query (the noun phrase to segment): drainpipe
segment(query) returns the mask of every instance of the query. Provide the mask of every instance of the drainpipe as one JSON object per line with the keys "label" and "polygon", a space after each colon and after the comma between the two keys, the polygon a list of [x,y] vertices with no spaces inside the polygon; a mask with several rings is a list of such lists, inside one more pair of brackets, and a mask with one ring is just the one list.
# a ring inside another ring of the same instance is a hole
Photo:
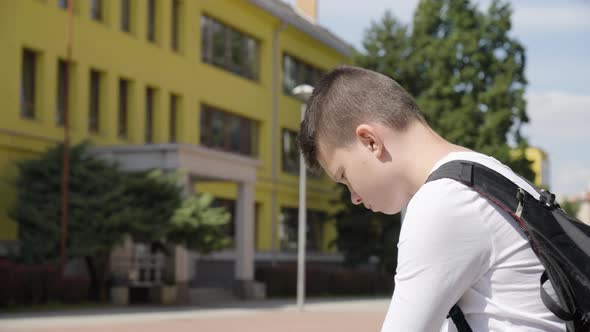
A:
{"label": "drainpipe", "polygon": [[280,33],[286,29],[288,25],[281,19],[279,26],[273,32],[273,37],[272,44],[273,50],[272,83],[272,125],[271,156],[272,156],[271,163],[271,210],[271,263],[274,267],[276,263],[276,258],[279,248],[276,247],[277,237],[278,214],[279,214],[277,194],[278,194],[277,186],[278,178],[278,155],[280,138],[278,124],[278,114],[279,110],[278,101],[281,83],[279,80],[280,59],[279,38]]}
{"label": "drainpipe", "polygon": [[66,44],[66,59],[65,82],[66,98],[63,113],[63,123],[64,129],[63,150],[61,194],[61,228],[60,251],[60,271],[63,276],[65,269],[67,261],[67,239],[68,209],[68,196],[70,159],[69,154],[70,145],[69,124],[70,82],[70,69],[72,61],[72,32],[73,0],[69,0],[67,4],[67,11]]}

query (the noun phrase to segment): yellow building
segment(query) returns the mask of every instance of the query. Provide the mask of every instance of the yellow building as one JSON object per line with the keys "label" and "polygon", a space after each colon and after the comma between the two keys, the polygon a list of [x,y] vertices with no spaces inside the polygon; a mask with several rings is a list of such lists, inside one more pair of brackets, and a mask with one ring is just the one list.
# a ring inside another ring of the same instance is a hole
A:
{"label": "yellow building", "polygon": [[[528,147],[525,151],[525,158],[531,162],[531,168],[535,175],[534,181],[534,185],[545,188],[550,188],[550,168],[549,159],[547,153],[543,150],[539,148],[533,147]],[[517,157],[521,155],[520,150],[514,149],[512,152],[513,157]]]}
{"label": "yellow building", "polygon": [[[73,144],[89,138],[97,147],[97,153],[120,161],[129,169],[156,167],[187,170],[187,187],[198,192],[211,192],[225,205],[234,209],[235,249],[208,257],[218,261],[236,261],[235,278],[252,280],[252,261],[294,260],[298,198],[298,156],[294,142],[300,119],[300,103],[289,91],[301,83],[313,84],[321,74],[340,64],[351,62],[352,47],[314,22],[315,6],[298,10],[278,0],[74,0],[72,31],[72,57],[69,94],[65,90],[67,43],[67,0],[21,0],[0,2],[0,159],[0,194],[0,242],[5,248],[17,242],[17,226],[7,215],[16,198],[9,181],[17,176],[14,162],[34,156],[63,139],[63,108],[67,101]],[[337,194],[325,177],[309,179],[307,205],[310,210],[308,239],[311,258],[324,259],[333,255],[326,245],[335,237],[335,224],[325,221],[325,215],[333,210],[329,200]],[[188,266],[183,273],[190,275],[195,254],[178,253]]]}

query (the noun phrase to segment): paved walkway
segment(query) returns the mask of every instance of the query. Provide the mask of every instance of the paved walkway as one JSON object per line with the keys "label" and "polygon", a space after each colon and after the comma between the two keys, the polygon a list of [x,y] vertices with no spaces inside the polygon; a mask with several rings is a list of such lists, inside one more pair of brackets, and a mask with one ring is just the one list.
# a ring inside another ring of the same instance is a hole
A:
{"label": "paved walkway", "polygon": [[299,312],[293,300],[273,300],[250,302],[237,302],[214,308],[192,307],[134,307],[99,309],[46,313],[0,314],[0,332],[30,332],[96,332],[101,331],[118,332],[129,331],[152,332],[263,332],[285,331],[326,332],[379,331],[382,322],[389,303],[389,298],[371,299],[356,299],[317,299],[308,301],[303,312]]}

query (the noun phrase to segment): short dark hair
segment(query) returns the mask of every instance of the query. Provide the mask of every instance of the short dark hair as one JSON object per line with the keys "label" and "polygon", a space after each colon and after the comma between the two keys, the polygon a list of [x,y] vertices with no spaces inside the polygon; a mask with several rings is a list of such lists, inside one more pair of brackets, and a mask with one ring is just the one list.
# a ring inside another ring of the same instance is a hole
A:
{"label": "short dark hair", "polygon": [[307,107],[298,138],[298,143],[309,168],[314,171],[321,169],[318,159],[319,155],[319,149],[318,145],[321,137],[323,147],[329,149],[345,146],[353,141],[355,128],[364,122],[373,121],[378,122],[400,131],[405,130],[410,123],[414,121],[426,122],[415,101],[399,84],[392,79],[379,73],[365,69],[351,66],[340,66],[323,76],[316,85],[312,94],[307,103]]}

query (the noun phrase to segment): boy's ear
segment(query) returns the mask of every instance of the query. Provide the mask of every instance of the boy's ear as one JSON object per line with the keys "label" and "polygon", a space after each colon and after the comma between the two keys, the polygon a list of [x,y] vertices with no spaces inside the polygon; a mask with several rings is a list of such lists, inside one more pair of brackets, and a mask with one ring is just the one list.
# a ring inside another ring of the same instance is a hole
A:
{"label": "boy's ear", "polygon": [[362,124],[357,127],[355,132],[356,136],[360,143],[379,158],[382,156],[384,148],[383,139],[376,127],[369,124]]}

